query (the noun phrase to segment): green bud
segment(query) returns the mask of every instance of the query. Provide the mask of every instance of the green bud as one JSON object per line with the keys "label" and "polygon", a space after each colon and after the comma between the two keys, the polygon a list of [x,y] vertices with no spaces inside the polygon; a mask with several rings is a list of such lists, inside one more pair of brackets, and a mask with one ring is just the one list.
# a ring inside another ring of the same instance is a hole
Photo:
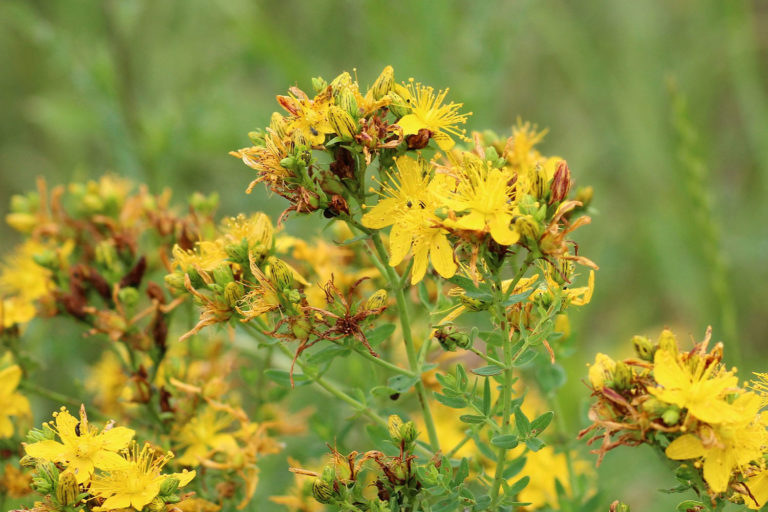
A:
{"label": "green bud", "polygon": [[10,211],[14,213],[33,213],[35,208],[30,200],[30,198],[24,195],[17,194],[10,197]]}
{"label": "green bud", "polygon": [[305,318],[301,318],[292,325],[292,332],[297,340],[305,340],[308,338],[311,331],[311,325],[309,321]]}
{"label": "green bud", "polygon": [[657,417],[662,416],[667,409],[669,404],[666,404],[654,397],[650,397],[642,403],[642,409],[646,412],[652,416]]}
{"label": "green bud", "polygon": [[584,187],[579,187],[576,192],[574,199],[582,203],[583,207],[588,207],[592,200],[594,194],[594,190],[592,186],[588,186]]}
{"label": "green bud", "polygon": [[619,391],[627,389],[631,386],[632,380],[632,369],[622,361],[617,361],[615,367],[613,377],[613,387]]}
{"label": "green bud", "polygon": [[328,114],[328,121],[335,133],[344,139],[351,140],[358,131],[357,125],[353,117],[346,111],[340,107],[334,105],[329,107]]}
{"label": "green bud", "polygon": [[248,243],[247,239],[243,239],[240,243],[234,243],[227,245],[224,249],[229,258],[234,262],[241,264],[247,263],[249,258]]}
{"label": "green bud", "polygon": [[463,349],[467,349],[471,347],[472,341],[470,335],[464,332],[459,331],[448,334],[447,338],[451,340],[451,343],[458,347]]}
{"label": "green bud", "polygon": [[218,207],[219,203],[219,195],[215,192],[207,196],[206,196],[196,191],[189,199],[189,203],[193,210],[202,215],[212,215]]}
{"label": "green bud", "polygon": [[316,478],[313,483],[312,488],[312,494],[316,501],[323,504],[330,504],[333,497],[333,487],[327,482],[320,478]]}
{"label": "green bud", "polygon": [[187,271],[187,275],[189,276],[192,287],[196,289],[203,288],[206,284],[200,275],[198,271],[194,268],[189,268]]}
{"label": "green bud", "polygon": [[65,472],[59,476],[56,489],[56,497],[60,504],[64,506],[69,506],[73,505],[78,501],[77,499],[79,492],[79,487],[75,475],[70,472]]}
{"label": "green bud", "polygon": [[339,75],[331,81],[330,86],[333,88],[334,94],[343,89],[352,85],[353,81],[351,76],[348,72],[344,71]]}
{"label": "green bud", "polygon": [[418,435],[418,432],[415,425],[413,421],[409,421],[401,425],[400,430],[402,441],[408,445],[414,442]]}
{"label": "green bud", "polygon": [[373,294],[369,297],[365,305],[366,310],[374,310],[387,306],[387,301],[388,295],[387,291],[383,289],[379,289]]}
{"label": "green bud", "polygon": [[531,185],[531,194],[537,199],[543,199],[545,196],[545,192],[548,191],[546,186],[547,182],[544,169],[540,164],[535,168],[533,179]]}
{"label": "green bud", "polygon": [[213,271],[214,282],[221,286],[225,286],[230,283],[234,282],[234,277],[230,265],[226,264],[222,264],[217,266]]}
{"label": "green bud", "polygon": [[24,455],[19,461],[19,465],[22,467],[32,468],[36,466],[37,463],[35,458],[32,457],[28,455]]}
{"label": "green bud", "polygon": [[264,133],[260,130],[256,131],[252,131],[248,132],[248,136],[251,142],[256,146],[264,147],[265,143]]}
{"label": "green bud", "polygon": [[666,410],[664,411],[661,417],[663,421],[666,425],[671,426],[677,424],[680,419],[680,409],[676,406],[671,406]]}
{"label": "green bud", "polygon": [[515,221],[515,225],[518,231],[529,238],[534,239],[538,239],[539,235],[540,228],[539,224],[532,215],[523,215],[518,217]]}
{"label": "green bud", "polygon": [[390,437],[394,443],[399,444],[403,439],[402,430],[401,428],[403,425],[402,419],[398,415],[394,414],[388,417],[388,429]]}
{"label": "green bud", "polygon": [[285,295],[289,302],[296,304],[300,302],[301,300],[301,295],[299,291],[295,289],[289,289]]}
{"label": "green bud", "polygon": [[164,281],[167,287],[174,293],[179,293],[185,291],[185,283],[184,274],[180,272],[173,272],[175,273],[164,275]]}
{"label": "green bud", "polygon": [[267,274],[270,280],[278,289],[282,290],[293,285],[293,273],[286,263],[278,258],[274,257],[270,257],[268,260]]}
{"label": "green bud", "polygon": [[327,88],[328,84],[322,77],[315,77],[311,78],[313,89],[317,95],[318,94],[323,91]]}
{"label": "green bud", "polygon": [[654,356],[656,347],[654,345],[647,337],[636,335],[631,340],[635,350],[639,358],[646,361],[653,361]]}
{"label": "green bud", "polygon": [[108,240],[103,240],[97,244],[94,250],[95,261],[104,267],[108,268],[112,268],[116,261],[118,261],[118,256],[117,251],[113,243]]}
{"label": "green bud", "polygon": [[177,478],[169,477],[170,478],[165,478],[161,484],[159,492],[160,495],[165,496],[175,494],[178,488],[180,482]]}
{"label": "green bud", "polygon": [[630,512],[630,506],[625,503],[624,503],[617,500],[610,504],[609,512]]}
{"label": "green bud", "polygon": [[389,110],[398,118],[401,118],[411,112],[411,108],[403,98],[403,97],[393,91],[387,94],[390,100]]}
{"label": "green bud", "polygon": [[470,311],[483,311],[488,309],[491,305],[490,301],[485,301],[480,299],[474,298],[467,296],[464,292],[458,296],[459,301]]}
{"label": "green bud", "polygon": [[353,92],[348,89],[343,89],[339,94],[337,98],[337,102],[338,106],[350,115],[353,119],[357,119],[359,115],[358,104],[355,96]]}
{"label": "green bud", "polygon": [[224,297],[227,304],[230,308],[235,308],[244,294],[244,290],[241,284],[234,282],[229,282],[224,288]]}
{"label": "green bud", "polygon": [[392,66],[386,66],[374,83],[370,90],[374,99],[379,100],[390,92],[394,85],[394,71]]}
{"label": "green bud", "polygon": [[675,335],[672,331],[668,329],[664,329],[660,335],[658,342],[658,349],[666,351],[676,356],[679,351],[677,340]]}
{"label": "green bud", "polygon": [[58,259],[56,254],[53,250],[46,249],[39,253],[33,255],[33,261],[40,266],[50,270],[57,270],[59,265],[58,264]]}
{"label": "green bud", "polygon": [[121,303],[127,307],[132,308],[136,306],[140,300],[140,296],[139,292],[136,288],[132,287],[121,288],[118,292],[118,297]]}
{"label": "green bud", "polygon": [[163,512],[166,508],[166,504],[164,500],[157,495],[146,507],[147,512]]}

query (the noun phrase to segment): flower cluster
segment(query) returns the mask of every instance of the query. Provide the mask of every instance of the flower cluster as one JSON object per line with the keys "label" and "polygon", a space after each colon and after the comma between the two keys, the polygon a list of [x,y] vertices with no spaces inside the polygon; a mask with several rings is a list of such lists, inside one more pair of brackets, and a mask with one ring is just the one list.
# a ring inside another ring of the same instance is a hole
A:
{"label": "flower cluster", "polygon": [[708,329],[705,339],[688,351],[682,351],[672,331],[664,330],[655,344],[645,337],[636,336],[633,341],[637,357],[616,362],[605,354],[598,354],[589,371],[589,378],[596,401],[590,410],[590,419],[595,423],[581,433],[582,437],[595,433],[589,442],[602,441],[596,452],[601,459],[608,450],[620,445],[648,444],[662,451],[677,468],[676,474],[682,483],[678,490],[691,489],[714,500],[723,499],[743,504],[752,509],[760,509],[768,499],[768,471],[765,467],[765,458],[768,453],[768,422],[762,410],[768,400],[765,375],[757,375],[757,379],[744,387],[739,386],[736,370],[729,370],[722,364],[723,346],[721,342],[708,349],[712,330]]}
{"label": "flower cluster", "polygon": [[84,406],[80,409],[79,420],[71,415],[65,408],[54,414],[55,422],[44,423],[42,429],[34,429],[29,433],[24,464],[34,467],[33,488],[45,498],[35,504],[34,511],[45,512],[70,510],[86,506],[95,512],[131,509],[138,511],[148,508],[155,511],[165,510],[167,504],[181,502],[176,490],[187,485],[196,475],[195,471],[184,471],[180,473],[162,473],[163,468],[174,455],[144,444],[141,448],[133,439],[135,432],[131,429],[108,423],[102,431],[89,423]]}

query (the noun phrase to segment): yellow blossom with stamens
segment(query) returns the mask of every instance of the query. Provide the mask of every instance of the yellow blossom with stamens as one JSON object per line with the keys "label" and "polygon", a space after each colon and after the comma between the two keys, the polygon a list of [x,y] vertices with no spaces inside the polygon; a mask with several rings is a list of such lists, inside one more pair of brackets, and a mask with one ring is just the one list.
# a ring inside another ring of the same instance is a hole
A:
{"label": "yellow blossom with stamens", "polygon": [[[763,401],[756,393],[747,392],[738,397],[732,405],[732,411],[738,411],[739,415],[729,414],[721,418],[718,425],[702,424],[696,433],[685,434],[677,438],[666,448],[665,455],[672,460],[703,459],[703,476],[713,493],[725,492],[734,471],[741,471],[749,462],[762,460],[764,447],[768,438],[764,422],[760,420],[759,412]],[[744,422],[743,418],[750,418]]]}
{"label": "yellow blossom with stamens", "polygon": [[293,115],[286,120],[286,128],[289,135],[297,132],[312,146],[323,144],[326,135],[335,132],[328,120],[328,111],[333,102],[333,97],[326,90],[311,101],[302,91],[292,87],[291,96],[279,96],[277,101]]}
{"label": "yellow blossom with stamens", "polygon": [[512,223],[514,205],[510,198],[514,195],[513,187],[508,184],[514,179],[510,172],[492,167],[491,163],[467,153],[461,161],[454,164],[458,177],[458,183],[455,191],[442,199],[447,207],[458,213],[464,212],[457,220],[446,224],[459,229],[478,231],[489,231],[493,239],[501,245],[512,245],[518,241],[520,234]]}
{"label": "yellow blossom with stamens", "polygon": [[210,241],[203,241],[197,243],[193,250],[185,250],[176,244],[172,249],[173,259],[172,263],[174,268],[178,268],[183,272],[193,269],[200,271],[211,271],[227,260],[228,256],[224,249],[220,244]]}
{"label": "yellow blossom with stamens", "polygon": [[402,128],[405,135],[417,134],[421,129],[426,129],[432,132],[432,137],[443,151],[451,150],[455,143],[451,136],[452,135],[464,140],[465,130],[457,128],[459,124],[464,124],[471,113],[462,114],[458,112],[464,104],[451,102],[443,105],[449,89],[441,90],[436,93],[433,87],[411,81],[405,88],[401,87],[397,88],[412,111],[403,117],[396,123]]}
{"label": "yellow blossom with stamens", "polygon": [[232,452],[238,449],[238,445],[232,433],[224,431],[233,424],[233,418],[227,414],[218,412],[211,408],[206,408],[203,412],[193,417],[190,421],[180,428],[174,438],[178,445],[184,452],[176,462],[181,465],[192,466],[198,466],[202,460],[210,457],[212,453],[221,451]]}
{"label": "yellow blossom with stamens", "polygon": [[127,509],[131,508],[140,511],[159,495],[164,482],[174,479],[178,482],[178,487],[182,487],[188,484],[196,475],[195,471],[185,471],[181,473],[162,474],[161,470],[174,455],[170,452],[159,454],[146,443],[141,449],[134,442],[124,459],[125,463],[118,468],[109,470],[103,474],[97,474],[90,483],[90,492],[98,499],[104,500],[101,506],[93,508],[98,512],[106,512],[118,509]]}
{"label": "yellow blossom with stamens", "polygon": [[11,417],[21,418],[24,417],[31,417],[30,404],[26,397],[16,391],[22,376],[22,369],[17,365],[13,365],[0,370],[0,439],[13,437],[14,429]]}
{"label": "yellow blossom with stamens", "polygon": [[[48,249],[45,245],[30,238],[5,256],[0,266],[0,328],[28,322],[35,316],[36,311],[35,302],[49,294],[53,286],[51,271],[35,262],[34,257]],[[71,250],[72,244],[64,244],[59,254],[65,255]]]}
{"label": "yellow blossom with stamens", "polygon": [[246,239],[250,249],[256,248],[260,248],[266,251],[272,247],[274,228],[268,215],[258,212],[248,217],[242,214],[235,217],[225,219],[223,223],[224,240],[229,243],[239,243]]}
{"label": "yellow blossom with stamens", "polygon": [[745,416],[732,404],[728,402],[726,396],[738,388],[738,378],[715,364],[706,365],[704,359],[696,358],[685,362],[677,355],[668,350],[660,348],[654,355],[654,378],[661,387],[649,388],[648,391],[661,401],[683,408],[687,408],[690,414],[702,421],[712,424],[727,422],[749,420],[754,417],[754,414]]}
{"label": "yellow blossom with stamens", "polygon": [[58,436],[61,441],[43,440],[25,446],[26,454],[31,457],[65,465],[67,470],[74,473],[79,483],[87,482],[96,468],[108,470],[125,466],[125,460],[117,453],[128,445],[135,433],[132,429],[124,427],[114,427],[100,431],[89,424],[84,407],[80,408],[80,422],[64,408],[58,413],[54,413],[55,425],[47,424]]}
{"label": "yellow blossom with stamens", "polygon": [[436,203],[435,188],[440,187],[441,183],[431,180],[423,162],[403,155],[397,159],[396,163],[398,171],[395,176],[389,176],[394,185],[383,185],[384,197],[368,212],[362,218],[363,225],[377,230],[392,225],[389,238],[390,252],[390,266],[397,266],[413,247],[414,261],[412,283],[418,283],[425,274],[429,259],[436,270],[443,278],[450,278],[456,273],[457,266],[453,258],[453,250],[447,238],[447,231],[439,225],[439,220],[434,214]]}

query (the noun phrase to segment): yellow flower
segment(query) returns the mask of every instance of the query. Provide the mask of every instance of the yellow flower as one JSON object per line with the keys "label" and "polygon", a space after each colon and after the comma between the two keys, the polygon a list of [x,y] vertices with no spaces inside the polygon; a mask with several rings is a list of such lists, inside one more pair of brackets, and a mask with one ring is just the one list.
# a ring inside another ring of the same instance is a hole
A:
{"label": "yellow flower", "polygon": [[[519,501],[532,503],[522,510],[535,510],[549,506],[555,510],[559,510],[558,493],[556,489],[556,479],[562,485],[567,495],[571,494],[569,470],[566,453],[555,453],[553,446],[546,446],[536,452],[527,452],[526,457],[526,463],[522,471],[516,478],[530,477],[529,484],[519,493]],[[584,461],[574,461],[574,472],[578,474],[586,474],[589,470]]]}
{"label": "yellow flower", "polygon": [[444,198],[445,205],[457,212],[468,212],[450,225],[459,229],[478,231],[488,230],[495,241],[501,245],[512,245],[518,241],[520,234],[517,230],[510,229],[514,209],[510,199],[513,195],[513,188],[509,184],[513,177],[511,173],[492,167],[490,163],[466,153],[462,163],[457,165],[458,171],[458,184],[455,192]]}
{"label": "yellow flower", "polygon": [[[132,395],[128,377],[125,373],[119,357],[113,351],[105,351],[98,362],[91,366],[88,377],[85,381],[85,388],[94,394],[94,401],[100,408],[103,413],[109,415],[119,415],[128,408],[135,408],[137,404],[130,402]],[[124,345],[115,345],[120,352]]]}
{"label": "yellow flower", "polygon": [[[666,449],[665,453],[668,458],[675,460],[682,460],[703,458],[703,477],[714,493],[726,492],[734,470],[740,470],[752,461],[761,460],[763,455],[763,448],[766,442],[766,433],[765,426],[756,421],[749,423],[730,423],[711,426],[703,425],[696,434],[685,434],[673,441]],[[750,404],[740,404],[746,410],[755,414],[751,417],[755,418],[760,406],[760,400],[751,393],[747,393],[735,401],[753,402]]]}
{"label": "yellow flower", "polygon": [[270,218],[265,214],[261,212],[257,212],[249,217],[241,214],[236,217],[229,218],[224,221],[224,237],[225,243],[232,243],[237,244],[242,242],[242,240],[246,240],[250,250],[256,249],[260,249],[265,252],[271,249],[274,231]]}
{"label": "yellow flower", "polygon": [[125,465],[125,460],[117,453],[128,445],[136,432],[126,427],[116,427],[100,431],[89,425],[84,407],[80,408],[80,422],[64,408],[58,413],[54,413],[55,425],[45,424],[56,432],[61,441],[45,440],[25,445],[26,454],[32,457],[66,465],[68,470],[76,475],[78,483],[86,483],[96,468],[109,470]]}
{"label": "yellow flower", "polygon": [[97,474],[90,483],[90,492],[96,497],[104,500],[101,506],[93,508],[97,511],[112,511],[116,509],[127,509],[132,507],[136,510],[140,511],[154,499],[160,492],[162,484],[168,479],[177,479],[179,488],[187,485],[196,476],[196,471],[185,471],[181,473],[167,474],[161,474],[161,470],[174,455],[169,452],[160,456],[146,443],[140,451],[135,441],[122,465],[116,469],[111,469],[104,474]]}
{"label": "yellow flower", "polygon": [[[23,324],[34,318],[36,311],[35,302],[49,294],[53,286],[51,271],[37,264],[33,257],[47,250],[46,246],[34,240],[30,239],[13,249],[14,251],[5,256],[0,266],[0,327],[9,327],[15,324]],[[71,251],[72,244],[63,244],[60,254],[64,254]]]}
{"label": "yellow flower", "polygon": [[221,414],[210,408],[206,408],[204,412],[194,417],[180,429],[175,439],[179,447],[184,449],[183,455],[177,460],[178,464],[188,466],[198,466],[201,460],[209,457],[211,453],[219,451],[232,452],[238,449],[237,442],[231,433],[223,431],[232,425],[233,419],[229,415]]}
{"label": "yellow flower", "polygon": [[464,139],[465,130],[457,128],[459,124],[464,124],[471,113],[460,114],[459,109],[464,105],[451,102],[443,104],[449,89],[439,91],[435,94],[434,88],[417,83],[410,82],[406,88],[401,87],[397,89],[411,108],[411,113],[402,117],[397,123],[402,129],[405,135],[417,134],[421,129],[426,129],[432,132],[432,136],[440,148],[445,151],[451,149],[455,144],[450,135]]}
{"label": "yellow flower", "polygon": [[707,367],[704,360],[695,356],[686,362],[671,352],[660,347],[656,352],[654,359],[654,378],[661,387],[649,388],[649,392],[662,401],[683,408],[687,408],[690,414],[702,421],[713,424],[751,419],[754,415],[745,418],[740,415],[740,411],[726,400],[726,395],[738,388],[738,378],[731,373],[723,371],[717,365],[711,364]]}
{"label": "yellow flower", "polygon": [[754,510],[758,510],[768,502],[768,468],[747,479],[745,483],[750,492],[751,496],[744,496],[745,505],[749,508]]}
{"label": "yellow flower", "polygon": [[[292,512],[320,512],[326,508],[313,497],[312,486],[313,479],[308,478],[304,475],[298,473],[294,473],[294,485],[288,490],[286,495],[276,496],[270,496],[268,500],[285,507]],[[289,457],[288,462],[290,467],[301,467],[302,465],[295,459]]]}
{"label": "yellow flower", "polygon": [[287,122],[287,130],[289,134],[299,133],[301,138],[305,140],[310,144],[314,146],[323,144],[326,135],[335,132],[328,120],[328,111],[333,102],[333,96],[326,90],[312,100],[307,97],[305,93],[296,88],[291,88],[292,96],[278,96],[278,101],[292,116]]}
{"label": "yellow flower", "polygon": [[588,375],[590,382],[595,389],[598,390],[602,389],[605,385],[606,381],[611,381],[613,378],[613,374],[616,364],[612,358],[602,353],[597,353],[594,364],[589,367]]}
{"label": "yellow flower", "polygon": [[0,439],[12,437],[14,430],[10,417],[31,417],[31,412],[28,399],[16,391],[22,375],[22,369],[17,365],[13,365],[0,370]]}
{"label": "yellow flower", "polygon": [[223,248],[220,244],[209,241],[197,242],[195,249],[187,251],[176,245],[172,249],[173,259],[173,267],[179,269],[183,272],[193,269],[200,271],[211,271],[227,260],[228,256]]}
{"label": "yellow flower", "polygon": [[390,240],[390,266],[396,266],[401,262],[413,245],[414,261],[412,283],[418,283],[425,274],[429,258],[439,274],[448,279],[455,274],[457,266],[453,258],[453,251],[446,236],[447,231],[438,225],[439,220],[434,216],[435,198],[434,190],[437,185],[430,180],[429,175],[422,162],[403,155],[396,160],[398,174],[391,177],[393,185],[383,185],[385,198],[381,200],[361,218],[364,226],[375,229],[380,229],[391,225]]}
{"label": "yellow flower", "polygon": [[23,472],[21,469],[17,468],[9,463],[6,463],[4,471],[0,479],[0,494],[4,494],[11,498],[17,499],[25,496],[33,492],[31,486],[32,478],[31,474]]}

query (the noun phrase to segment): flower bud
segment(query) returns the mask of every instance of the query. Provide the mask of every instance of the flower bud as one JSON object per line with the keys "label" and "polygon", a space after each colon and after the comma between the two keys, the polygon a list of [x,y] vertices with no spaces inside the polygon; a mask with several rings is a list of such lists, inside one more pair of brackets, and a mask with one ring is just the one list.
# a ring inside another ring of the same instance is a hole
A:
{"label": "flower bud", "polygon": [[164,512],[166,508],[166,503],[163,499],[157,496],[145,507],[148,512]]}
{"label": "flower bud", "polygon": [[305,340],[308,338],[311,331],[311,323],[305,318],[301,318],[292,324],[292,332],[297,340]]}
{"label": "flower bud", "polygon": [[164,280],[166,287],[170,289],[173,293],[177,293],[185,291],[185,283],[184,274],[180,272],[174,272],[174,273],[165,275]]}
{"label": "flower bud", "polygon": [[624,503],[617,500],[613,502],[612,502],[609,509],[609,512],[630,512],[630,506],[625,503]]}
{"label": "flower bud", "polygon": [[312,493],[315,500],[322,504],[330,504],[333,497],[333,489],[331,484],[320,478],[316,478],[313,483],[312,488]]}
{"label": "flower bud", "polygon": [[33,213],[35,209],[37,209],[39,203],[39,199],[36,194],[32,194],[24,195],[16,194],[11,196],[10,203],[10,211],[14,213]]}
{"label": "flower bud", "polygon": [[187,275],[189,276],[190,282],[193,288],[198,289],[204,287],[206,283],[195,268],[189,268],[187,271]]}
{"label": "flower bud", "polygon": [[177,490],[180,482],[177,478],[169,477],[164,479],[160,486],[159,495],[166,496],[174,494]]}
{"label": "flower bud", "polygon": [[646,412],[652,416],[659,417],[668,409],[668,404],[663,403],[663,402],[652,396],[646,400],[642,404],[642,409]]}
{"label": "flower bud", "polygon": [[547,180],[546,179],[545,170],[541,165],[537,165],[533,173],[530,192],[533,197],[537,199],[542,199],[545,197]]}
{"label": "flower bud", "polygon": [[267,262],[268,262],[267,273],[269,278],[276,287],[281,290],[291,287],[293,283],[293,273],[286,263],[275,257],[270,257]]}
{"label": "flower bud", "polygon": [[94,252],[95,261],[106,268],[111,268],[118,259],[117,251],[113,243],[108,240],[104,240],[95,245]]}
{"label": "flower bud", "polygon": [[409,421],[401,425],[400,430],[401,438],[404,443],[408,445],[414,442],[418,435],[418,432],[415,425],[413,421]]}
{"label": "flower bud", "polygon": [[470,335],[464,332],[458,331],[442,335],[437,337],[439,342],[445,351],[454,351],[458,348],[467,349],[472,346],[472,341]]}
{"label": "flower bud", "polygon": [[660,335],[658,342],[658,349],[666,351],[670,353],[675,357],[678,353],[679,349],[676,337],[672,331],[668,329],[664,329]]}
{"label": "flower bud", "polygon": [[397,444],[399,444],[403,439],[401,429],[403,425],[402,419],[398,415],[394,414],[388,417],[388,429],[391,440]]}
{"label": "flower bud", "polygon": [[352,85],[353,81],[351,76],[348,72],[344,71],[330,82],[330,85],[333,89],[334,95],[339,91]]}
{"label": "flower bud", "polygon": [[591,202],[594,194],[594,190],[592,186],[588,186],[584,187],[579,187],[576,192],[575,197],[576,200],[582,203],[583,207],[587,207]]}
{"label": "flower bud", "polygon": [[571,182],[570,171],[565,160],[561,160],[557,165],[550,189],[551,193],[549,204],[561,203],[567,196],[571,186]]}
{"label": "flower bud", "polygon": [[122,304],[128,308],[132,308],[136,306],[140,300],[140,296],[139,292],[136,288],[132,287],[121,288],[118,292],[118,298],[121,304]]}
{"label": "flower bud", "polygon": [[632,379],[632,370],[628,365],[621,361],[620,361],[615,364],[613,375],[613,385],[612,387],[619,391],[628,389],[631,387]]}
{"label": "flower bud", "polygon": [[224,249],[228,257],[234,262],[240,264],[244,264],[248,262],[249,255],[248,244],[247,239],[243,239],[241,242],[229,244],[224,247]]}
{"label": "flower bud", "polygon": [[399,119],[410,113],[411,109],[407,102],[396,92],[392,91],[387,95],[390,99],[389,110]]}
{"label": "flower bud", "polygon": [[335,133],[345,139],[352,139],[357,132],[357,126],[355,121],[352,116],[340,107],[334,105],[329,107],[328,114],[328,121]]}
{"label": "flower bud", "polygon": [[355,119],[359,116],[358,104],[355,96],[353,92],[349,89],[345,89],[339,92],[337,99],[337,105]]}
{"label": "flower bud", "polygon": [[367,310],[375,310],[384,307],[386,308],[388,295],[387,291],[383,289],[379,289],[373,294],[369,297],[366,303],[365,308]]}
{"label": "flower bud", "polygon": [[287,128],[285,119],[279,112],[274,112],[271,117],[270,124],[270,128],[272,132],[277,138],[281,140],[286,137]]}
{"label": "flower bud", "polygon": [[471,311],[482,311],[487,310],[491,306],[491,302],[467,296],[465,293],[462,293],[457,297],[464,307]]}
{"label": "flower bud", "polygon": [[518,217],[515,221],[515,226],[520,233],[532,239],[538,239],[540,226],[532,215],[523,215]]}
{"label": "flower bud", "polygon": [[79,493],[79,487],[74,473],[70,472],[64,472],[59,476],[56,491],[56,497],[60,504],[64,506],[69,506],[74,505],[77,501],[77,497]]}
{"label": "flower bud", "polygon": [[394,83],[394,71],[392,66],[386,66],[374,83],[370,90],[372,95],[375,100],[379,100],[392,90]]}
{"label": "flower bud", "polygon": [[668,409],[664,411],[661,417],[663,421],[666,425],[671,426],[677,424],[680,419],[680,411],[679,407],[672,405]]}
{"label": "flower bud", "polygon": [[590,382],[595,389],[599,390],[604,387],[606,382],[611,382],[613,378],[613,374],[616,364],[614,360],[605,354],[598,353],[595,359],[595,363],[589,367],[588,376]]}
{"label": "flower bud", "polygon": [[34,215],[26,213],[10,213],[6,215],[6,223],[12,228],[21,233],[28,233],[32,231],[37,224],[37,220]]}
{"label": "flower bud", "polygon": [[222,264],[217,266],[213,271],[214,282],[221,286],[225,286],[230,283],[234,282],[234,277],[231,268],[228,264]]}
{"label": "flower bud", "polygon": [[229,282],[224,288],[224,297],[227,304],[230,308],[235,308],[244,294],[244,290],[241,284],[236,282]]}
{"label": "flower bud", "polygon": [[634,347],[635,351],[640,359],[647,361],[653,361],[653,359],[656,347],[654,345],[651,340],[644,336],[635,335],[631,340]]}
{"label": "flower bud", "polygon": [[313,77],[311,80],[313,88],[316,94],[318,94],[326,89],[328,85],[327,81],[320,77]]}
{"label": "flower bud", "polygon": [[33,255],[32,258],[35,263],[47,269],[52,270],[57,270],[59,266],[59,261],[57,256],[55,252],[51,250],[47,249],[39,253]]}

